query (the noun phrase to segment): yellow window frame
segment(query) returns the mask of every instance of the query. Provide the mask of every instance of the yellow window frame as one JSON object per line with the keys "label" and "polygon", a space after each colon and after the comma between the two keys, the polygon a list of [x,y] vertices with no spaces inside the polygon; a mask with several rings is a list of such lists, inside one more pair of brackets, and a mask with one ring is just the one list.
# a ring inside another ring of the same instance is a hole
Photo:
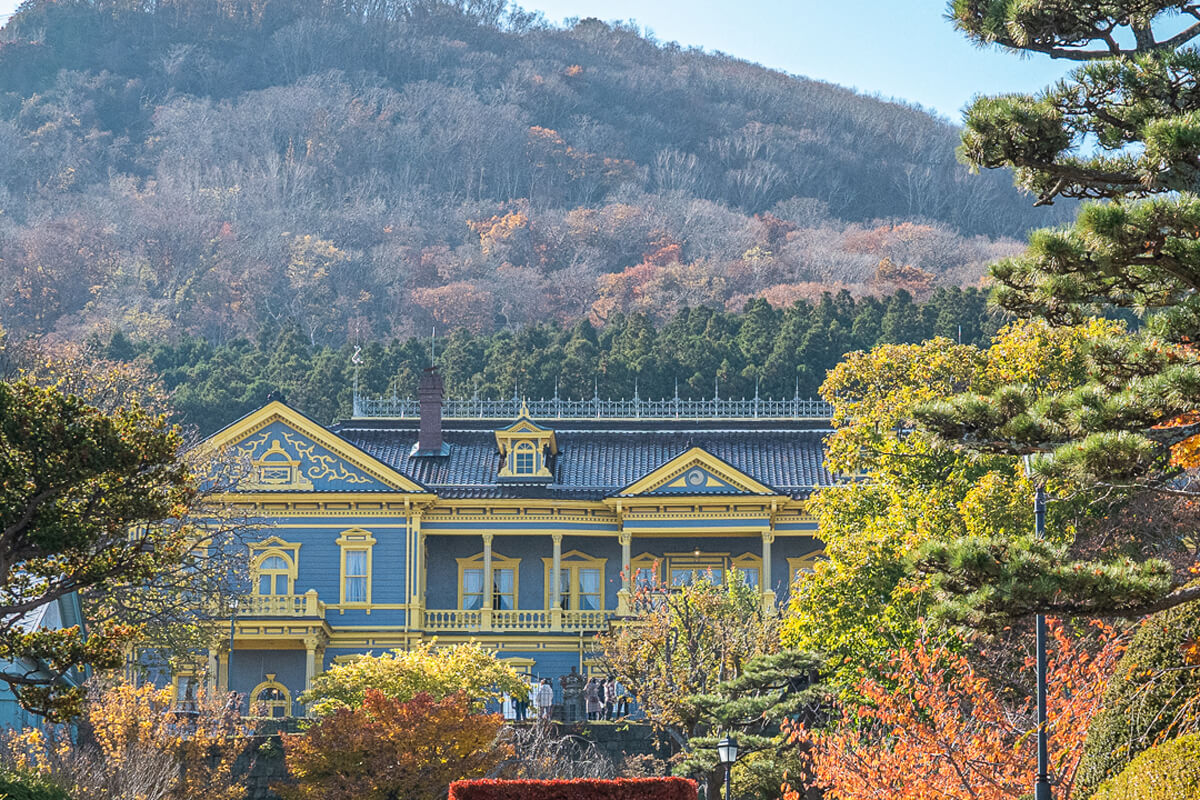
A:
{"label": "yellow window frame", "polygon": [[817,549],[812,551],[804,556],[787,559],[789,571],[788,576],[788,582],[789,586],[796,582],[799,572],[811,573],[814,569],[815,563],[819,560],[823,553],[823,549]]}
{"label": "yellow window frame", "polygon": [[[275,673],[266,673],[266,680],[253,688],[249,695],[250,701],[248,705],[252,716],[264,716],[270,718],[280,718],[273,713],[277,709],[283,711],[282,718],[292,717],[292,699],[290,691],[281,683],[277,681]],[[259,695],[266,690],[275,690],[279,692],[281,697],[277,699],[267,700],[260,700]],[[255,709],[265,709],[268,713],[255,715]]]}
{"label": "yellow window frame", "polygon": [[635,592],[638,588],[637,578],[641,570],[646,570],[652,573],[652,588],[658,587],[662,581],[662,572],[664,559],[647,551],[635,557],[631,557],[629,582]]}
{"label": "yellow window frame", "polygon": [[668,587],[674,587],[673,574],[676,569],[691,569],[693,573],[710,569],[721,571],[721,580],[722,584],[727,578],[730,552],[708,552],[697,550],[687,553],[667,553],[665,574]]}
{"label": "yellow window frame", "polygon": [[[340,549],[340,597],[339,601],[340,611],[346,608],[366,608],[369,614],[372,601],[373,573],[373,548],[377,541],[369,531],[361,528],[353,528],[342,532],[336,541]],[[360,601],[347,601],[347,579],[352,577],[365,577],[365,599]],[[347,574],[347,555],[352,552],[365,552],[365,576],[351,576]]]}
{"label": "yellow window frame", "polygon": [[[730,567],[741,572],[746,568],[757,569],[757,588],[761,591],[765,590],[762,585],[763,573],[763,561],[760,556],[747,552],[730,560]],[[725,576],[728,578],[728,571]]]}
{"label": "yellow window frame", "polygon": [[[594,557],[581,551],[573,550],[561,555],[560,560],[560,571],[568,574],[568,593],[561,600],[565,601],[564,609],[575,610],[579,608],[578,601],[582,594],[580,590],[579,569],[598,569],[600,577],[599,588],[599,605],[597,610],[606,610],[606,593],[605,588],[607,559]],[[553,558],[543,558],[544,568],[544,608],[549,609],[552,596],[551,572],[553,567]]]}
{"label": "yellow window frame", "polygon": [[[521,559],[504,556],[493,551],[492,556],[492,567],[493,571],[500,569],[511,569],[513,574],[512,608],[517,610],[519,598],[519,579],[520,575],[519,566]],[[482,551],[474,556],[456,559],[458,567],[457,606],[459,610],[464,610],[464,579],[465,571],[469,569],[483,569],[484,561]],[[481,609],[484,604],[482,600],[486,598],[488,589],[485,584],[481,600]]]}
{"label": "yellow window frame", "polygon": [[[510,468],[513,475],[518,476],[533,476],[538,474],[540,469],[538,449],[532,441],[525,440],[514,443],[511,454],[512,463]],[[521,455],[528,455],[531,459],[529,470],[520,468],[520,459]]]}
{"label": "yellow window frame", "polygon": [[275,556],[281,557],[286,564],[286,569],[282,572],[271,570],[269,574],[287,574],[287,595],[295,595],[295,585],[298,575],[298,555],[301,544],[285,541],[277,536],[259,542],[249,543],[250,557],[250,573],[252,584],[252,594],[260,596],[259,579],[262,573],[261,566],[266,559]]}

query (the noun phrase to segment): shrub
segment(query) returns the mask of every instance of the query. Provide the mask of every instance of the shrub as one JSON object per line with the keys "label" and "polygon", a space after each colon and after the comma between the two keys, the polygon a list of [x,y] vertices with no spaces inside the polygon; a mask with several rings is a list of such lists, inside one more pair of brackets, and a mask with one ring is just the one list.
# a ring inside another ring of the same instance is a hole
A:
{"label": "shrub", "polygon": [[568,780],[483,780],[459,781],[450,785],[449,800],[697,800],[697,786],[694,781],[675,777],[661,778],[626,778],[607,780],[586,779]]}
{"label": "shrub", "polygon": [[1101,711],[1093,719],[1089,727],[1076,780],[1077,797],[1088,798],[1106,780],[1122,772],[1135,756],[1167,738],[1196,730],[1196,712],[1200,697],[1200,672],[1188,654],[1188,645],[1200,638],[1200,602],[1192,602],[1150,617],[1141,624],[1122,659],[1118,662],[1104,696]]}
{"label": "shrub", "polygon": [[1200,796],[1200,734],[1190,734],[1169,740],[1142,752],[1117,776],[1103,783],[1092,796],[1093,800],[1197,800]]}
{"label": "shrub", "polygon": [[462,693],[438,700],[423,692],[405,702],[367,688],[361,709],[340,708],[301,735],[283,735],[286,764],[294,784],[273,787],[286,800],[443,800],[452,781],[489,774],[512,750],[497,739],[504,720],[497,714],[471,714],[471,701]]}
{"label": "shrub", "polygon": [[44,776],[33,774],[24,774],[5,770],[0,772],[0,798],[7,800],[71,800],[70,796],[66,790],[54,783]]}

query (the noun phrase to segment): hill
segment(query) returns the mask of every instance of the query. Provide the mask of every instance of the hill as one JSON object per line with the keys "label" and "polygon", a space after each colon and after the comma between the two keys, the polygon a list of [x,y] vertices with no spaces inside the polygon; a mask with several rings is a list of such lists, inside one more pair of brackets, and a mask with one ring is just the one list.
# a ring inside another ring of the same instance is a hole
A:
{"label": "hill", "polygon": [[607,319],[614,313],[645,313],[661,321],[686,306],[738,307],[758,295],[781,307],[844,287],[859,295],[906,289],[923,298],[938,284],[975,283],[986,261],[1016,248],[1011,236],[1060,218],[1063,209],[1035,209],[998,174],[971,176],[954,158],[958,130],[923,111],[725,57],[653,41],[630,26],[587,19],[560,29],[499,0],[429,0],[336,4],[307,0],[181,0],[151,3],[28,0],[4,28],[0,50],[0,323],[15,332],[72,336],[120,330],[139,340],[168,340],[186,333],[219,342],[281,324],[297,324],[313,344],[333,344],[462,327],[481,332],[550,320]]}

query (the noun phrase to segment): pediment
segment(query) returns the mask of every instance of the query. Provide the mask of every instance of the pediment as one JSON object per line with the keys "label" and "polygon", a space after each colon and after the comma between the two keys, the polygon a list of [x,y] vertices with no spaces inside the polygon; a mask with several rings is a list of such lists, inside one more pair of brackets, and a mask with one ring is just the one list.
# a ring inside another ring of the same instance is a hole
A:
{"label": "pediment", "polygon": [[680,495],[689,496],[712,495],[777,495],[777,491],[732,466],[697,446],[685,452],[652,471],[618,493],[617,496],[663,496]]}
{"label": "pediment", "polygon": [[273,402],[219,432],[205,442],[204,447],[224,453],[227,468],[231,473],[227,480],[232,492],[390,492],[427,493],[427,489],[327,430],[315,422],[280,402]]}

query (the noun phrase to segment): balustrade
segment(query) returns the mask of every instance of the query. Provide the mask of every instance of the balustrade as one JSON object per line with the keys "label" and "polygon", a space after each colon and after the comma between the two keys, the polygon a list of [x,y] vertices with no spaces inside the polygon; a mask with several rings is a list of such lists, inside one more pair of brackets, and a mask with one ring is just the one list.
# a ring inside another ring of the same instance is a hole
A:
{"label": "balustrade", "polygon": [[[658,400],[641,399],[615,400],[594,398],[577,400],[557,398],[524,401],[518,398],[496,400],[479,398],[449,399],[442,401],[443,418],[510,420],[520,415],[523,404],[532,418],[547,419],[799,419],[822,420],[832,417],[832,407],[824,400],[795,398],[787,399],[745,398],[739,399],[715,398],[694,400],[675,397]],[[395,396],[354,396],[354,417],[419,418],[419,403],[414,399]]]}
{"label": "balustrade", "polygon": [[317,599],[317,593],[311,590],[304,594],[276,595],[251,595],[242,597],[238,607],[238,616],[243,617],[257,616],[274,617],[325,617],[325,604]]}
{"label": "balustrade", "polygon": [[[490,625],[487,630],[497,632],[544,632],[554,630],[554,612],[545,609],[519,610],[491,610],[490,615]],[[478,631],[483,629],[484,614],[479,610],[426,609],[424,613],[424,631]],[[573,632],[602,630],[615,615],[614,611],[562,611],[561,630]]]}

